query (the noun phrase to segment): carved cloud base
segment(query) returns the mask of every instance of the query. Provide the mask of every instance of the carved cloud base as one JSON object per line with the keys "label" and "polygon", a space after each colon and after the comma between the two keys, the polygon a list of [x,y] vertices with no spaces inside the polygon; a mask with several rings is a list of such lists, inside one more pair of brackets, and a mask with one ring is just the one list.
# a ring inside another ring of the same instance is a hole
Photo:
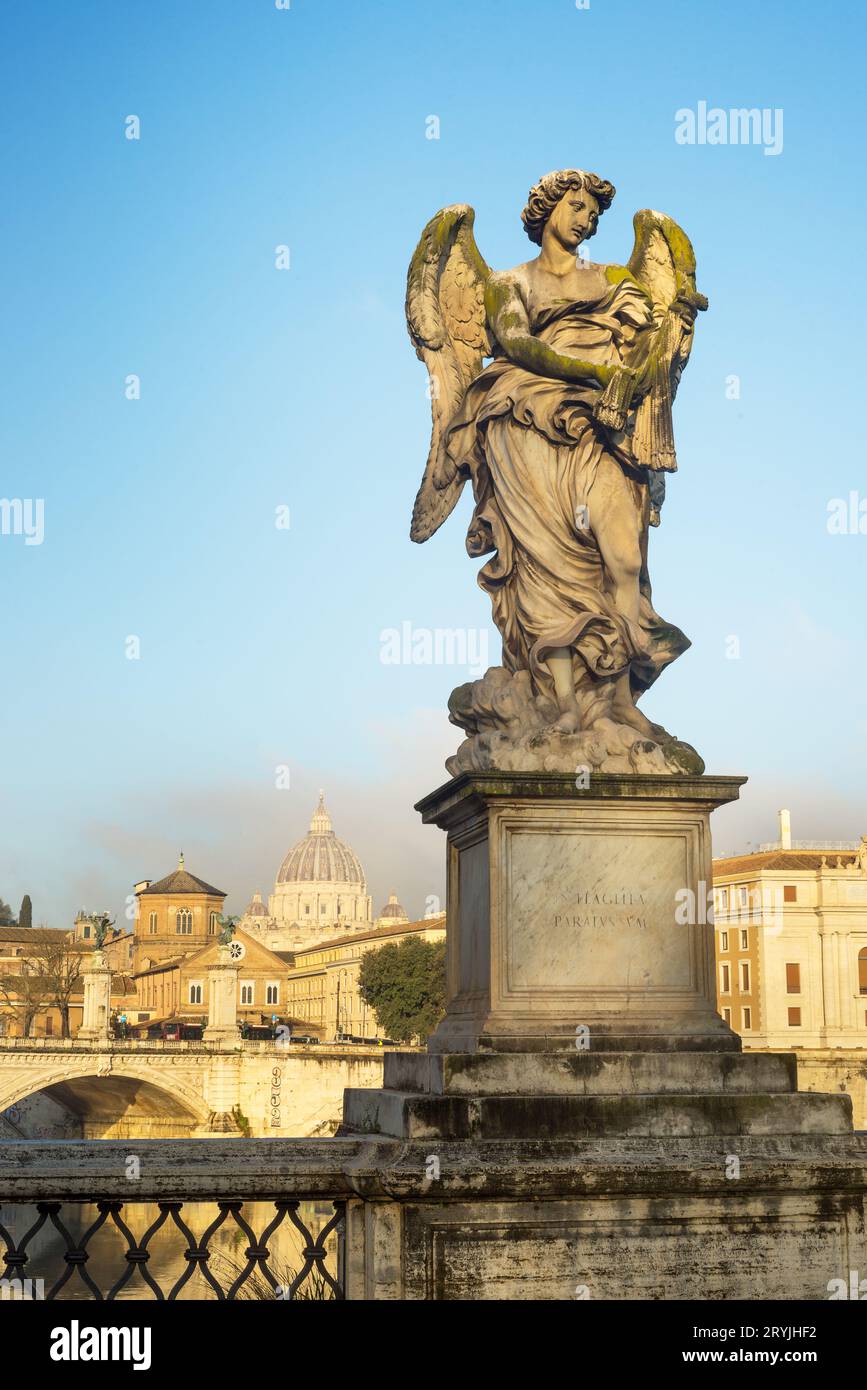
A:
{"label": "carved cloud base", "polygon": [[692,746],[674,737],[659,725],[649,725],[645,731],[606,715],[604,702],[586,711],[587,727],[572,734],[554,728],[560,713],[555,704],[532,692],[527,671],[511,675],[502,668],[491,668],[482,679],[457,688],[449,700],[450,720],[469,735],[455,754],[446,760],[447,770],[454,776],[475,772],[541,772],[579,775],[593,773],[700,776],[705,770],[703,760]]}

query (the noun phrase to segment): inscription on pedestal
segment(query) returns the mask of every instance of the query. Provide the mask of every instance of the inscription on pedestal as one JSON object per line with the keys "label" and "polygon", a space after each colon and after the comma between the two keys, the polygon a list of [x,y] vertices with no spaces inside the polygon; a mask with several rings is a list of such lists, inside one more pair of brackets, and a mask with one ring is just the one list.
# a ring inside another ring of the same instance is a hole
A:
{"label": "inscription on pedestal", "polygon": [[557,991],[624,988],[640,990],[689,988],[689,952],[685,949],[684,928],[675,922],[676,893],[688,883],[686,840],[682,834],[659,835],[637,830],[629,836],[595,829],[559,827],[512,832],[508,838],[508,982],[510,990]]}
{"label": "inscription on pedestal", "polygon": [[646,929],[648,921],[647,913],[648,899],[644,893],[623,889],[615,890],[586,890],[577,892],[575,901],[578,909],[571,913],[554,913],[551,926],[556,930],[561,927],[601,929],[623,927],[641,930]]}

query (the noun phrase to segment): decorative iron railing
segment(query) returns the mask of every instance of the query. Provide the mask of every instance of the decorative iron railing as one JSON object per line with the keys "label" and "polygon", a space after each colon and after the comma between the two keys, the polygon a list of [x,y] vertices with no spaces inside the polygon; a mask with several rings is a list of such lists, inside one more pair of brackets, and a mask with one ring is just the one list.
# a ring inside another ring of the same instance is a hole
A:
{"label": "decorative iron railing", "polygon": [[206,1139],[64,1141],[14,1140],[0,1143],[0,1300],[19,1297],[52,1300],[339,1300],[347,1297],[349,1254],[362,1213],[361,1188],[381,1192],[379,1157],[363,1138],[249,1140],[216,1136]]}
{"label": "decorative iron railing", "polygon": [[[299,1214],[300,1199],[265,1202],[217,1201],[217,1214],[201,1230],[200,1210],[207,1204],[172,1199],[143,1205],[154,1213],[138,1236],[131,1227],[141,1223],[141,1204],[112,1200],[83,1203],[43,1201],[11,1208],[18,1220],[25,1213],[33,1218],[17,1239],[9,1227],[9,1205],[0,1207],[0,1249],[6,1277],[0,1280],[0,1298],[89,1299],[110,1301],[121,1297],[173,1301],[182,1296],[227,1300],[250,1298],[342,1300],[343,1295],[345,1203],[332,1202],[330,1218],[315,1235]],[[245,1215],[245,1209],[270,1207],[272,1213],[258,1236]],[[284,1226],[294,1235],[291,1254],[279,1257],[272,1244]],[[215,1248],[215,1240],[227,1231],[246,1240],[244,1249]],[[138,1208],[135,1219],[127,1220],[124,1212],[131,1206]],[[185,1209],[197,1207],[196,1218],[185,1219]],[[108,1230],[116,1238],[107,1248],[104,1236]],[[189,1289],[197,1272],[200,1276],[197,1289]],[[166,1235],[181,1236],[167,1244]],[[150,1261],[158,1254],[156,1271]],[[102,1235],[101,1249],[93,1249]]]}

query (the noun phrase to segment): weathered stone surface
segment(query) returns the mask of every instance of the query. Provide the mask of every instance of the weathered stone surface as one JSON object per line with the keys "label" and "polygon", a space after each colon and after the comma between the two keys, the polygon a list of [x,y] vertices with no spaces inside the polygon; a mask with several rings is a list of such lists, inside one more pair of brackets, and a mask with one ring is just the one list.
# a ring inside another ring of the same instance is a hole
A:
{"label": "weathered stone surface", "polygon": [[568,1053],[453,1054],[430,1055],[393,1052],[384,1057],[384,1089],[422,1094],[470,1096],[531,1094],[538,1096],[691,1094],[785,1092],[796,1091],[797,1061],[792,1054],[644,1053],[576,1052],[573,1045]]}
{"label": "weathered stone surface", "polygon": [[[381,1159],[387,1134],[403,1144],[399,1164],[383,1174],[391,1198],[349,1207],[348,1277],[357,1297],[445,1299],[820,1299],[866,1261],[867,1137],[852,1134],[851,1103],[846,1094],[797,1093],[793,1056],[739,1052],[739,1040],[716,1024],[709,974],[712,946],[701,915],[679,925],[653,898],[653,889],[682,877],[698,904],[703,882],[710,885],[708,811],[734,794],[735,779],[672,779],[612,778],[580,797],[562,778],[460,779],[421,804],[424,815],[449,830],[449,1013],[427,1056],[387,1058],[383,1090],[346,1092],[343,1136],[369,1133]],[[634,962],[643,940],[627,928],[595,951],[594,938],[563,940],[545,914],[564,883],[601,882],[620,861],[649,882],[644,972],[623,988],[623,959]],[[426,1192],[415,1192],[407,1170],[423,1154]],[[511,1008],[510,986],[517,979],[524,987],[521,1007]],[[673,858],[677,838],[699,849]],[[573,1026],[599,1010],[584,1034]],[[616,827],[623,833],[623,858],[619,861]],[[573,1007],[584,987],[584,1010]],[[518,851],[509,840],[527,835]]]}
{"label": "weathered stone surface", "polygon": [[[732,1147],[714,1138],[541,1141],[415,1143],[371,1138],[253,1141],[215,1137],[206,1141],[140,1141],[135,1150],[142,1163],[134,1200],[346,1199],[346,1290],[351,1299],[711,1299],[828,1298],[828,1281],[867,1267],[864,1202],[867,1191],[867,1136],[742,1136]],[[101,1144],[13,1142],[0,1145],[0,1201],[130,1199],[126,1142]],[[731,1176],[731,1157],[739,1159],[738,1176]]]}
{"label": "weathered stone surface", "polygon": [[346,1090],[344,1102],[344,1132],[370,1132],[409,1139],[504,1139],[639,1136],[672,1137],[812,1134],[850,1134],[852,1130],[849,1096],[809,1094],[721,1094],[595,1095],[415,1096],[381,1090]]}

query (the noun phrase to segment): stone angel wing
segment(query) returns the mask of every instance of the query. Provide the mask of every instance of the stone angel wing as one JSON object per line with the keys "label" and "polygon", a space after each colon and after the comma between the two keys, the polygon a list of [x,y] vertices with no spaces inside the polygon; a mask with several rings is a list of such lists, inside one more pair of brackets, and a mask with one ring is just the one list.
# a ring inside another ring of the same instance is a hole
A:
{"label": "stone angel wing", "polygon": [[637,461],[651,470],[675,471],[677,467],[670,406],[691,351],[696,313],[707,309],[708,301],[696,288],[696,262],[692,244],[682,229],[669,216],[646,209],[636,213],[633,220],[636,241],[627,267],[653,301],[655,330],[648,340],[637,346],[638,360],[633,365],[647,374],[651,386],[636,410],[633,450]]}
{"label": "stone angel wing", "polygon": [[418,357],[424,362],[429,374],[432,418],[432,437],[427,463],[414,506],[410,534],[412,541],[423,542],[434,534],[455,507],[465,480],[459,477],[445,450],[446,431],[461,405],[467,388],[482,369],[484,357],[492,354],[484,307],[484,290],[491,271],[480,254],[473,235],[474,209],[460,204],[441,209],[425,226],[410,264],[407,278],[406,311],[408,330]]}

